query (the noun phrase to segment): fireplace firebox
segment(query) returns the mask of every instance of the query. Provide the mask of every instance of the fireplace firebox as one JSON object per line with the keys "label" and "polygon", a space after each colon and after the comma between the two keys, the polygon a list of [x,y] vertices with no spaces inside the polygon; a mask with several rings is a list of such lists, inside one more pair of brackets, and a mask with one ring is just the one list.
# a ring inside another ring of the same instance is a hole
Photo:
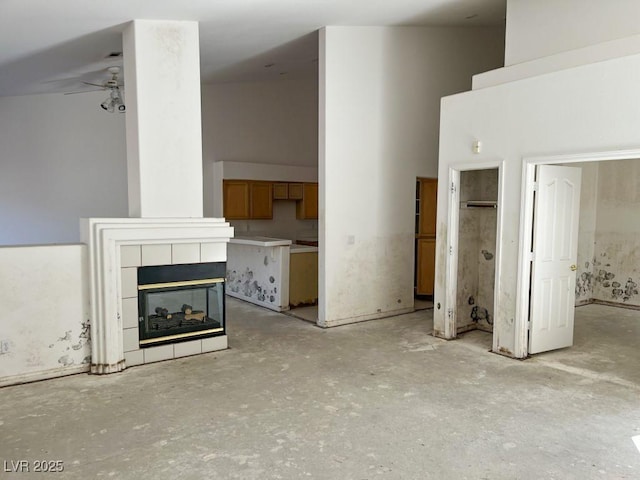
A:
{"label": "fireplace firebox", "polygon": [[226,262],[207,263],[138,267],[139,343],[141,348],[221,335],[225,335],[225,284]]}

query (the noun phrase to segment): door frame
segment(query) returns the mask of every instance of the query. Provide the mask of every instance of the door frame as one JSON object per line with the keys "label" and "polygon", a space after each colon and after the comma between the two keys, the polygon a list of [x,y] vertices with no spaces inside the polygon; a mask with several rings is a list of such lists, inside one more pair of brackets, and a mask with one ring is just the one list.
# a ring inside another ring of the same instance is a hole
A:
{"label": "door frame", "polygon": [[450,165],[448,180],[446,187],[449,192],[448,211],[448,228],[446,240],[448,253],[446,262],[445,281],[445,305],[444,338],[451,339],[456,338],[457,334],[457,285],[458,263],[460,193],[460,172],[494,169],[498,169],[498,186],[496,230],[495,272],[493,309],[494,315],[493,349],[497,349],[497,337],[495,326],[500,315],[497,308],[500,282],[500,275],[502,260],[500,239],[502,235],[503,216],[502,209],[504,188],[503,187],[504,160],[489,160],[484,162],[464,163]]}
{"label": "door frame", "polygon": [[517,295],[515,330],[514,355],[517,358],[526,358],[528,354],[529,321],[530,317],[530,295],[532,266],[531,261],[534,207],[534,193],[535,173],[537,165],[581,163],[619,160],[640,159],[640,148],[632,149],[538,156],[523,157],[522,170],[521,209],[519,243]]}

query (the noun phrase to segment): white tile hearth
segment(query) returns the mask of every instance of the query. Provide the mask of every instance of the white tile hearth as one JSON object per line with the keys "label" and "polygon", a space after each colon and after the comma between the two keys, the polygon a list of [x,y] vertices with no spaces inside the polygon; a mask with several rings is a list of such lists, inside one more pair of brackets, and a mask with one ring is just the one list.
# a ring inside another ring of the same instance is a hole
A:
{"label": "white tile hearth", "polygon": [[142,349],[139,345],[137,272],[139,266],[147,266],[213,262],[226,262],[227,241],[233,236],[233,228],[222,219],[204,218],[145,218],[111,219],[90,218],[82,220],[82,239],[89,247],[91,275],[91,373],[106,374],[120,371],[126,367],[218,350],[227,348],[227,335],[180,343],[150,347]]}
{"label": "white tile hearth", "polygon": [[172,264],[182,264],[197,263],[201,262],[200,249],[200,244],[196,243],[191,244],[176,244],[172,245]]}
{"label": "white tile hearth", "polygon": [[145,363],[150,363],[165,360],[174,359],[174,345],[164,345],[162,346],[150,347],[143,350],[144,354]]}
{"label": "white tile hearth", "polygon": [[141,247],[138,245],[125,245],[121,247],[121,267],[136,267],[141,266]]}
{"label": "white tile hearth", "polygon": [[129,352],[134,351],[139,349],[139,330],[137,326],[134,328],[125,328],[123,331],[123,346],[124,352]]}
{"label": "white tile hearth", "polygon": [[141,266],[168,265],[172,263],[172,248],[170,244],[163,244],[159,245],[152,244],[148,245],[142,245],[141,258],[142,261]]}
{"label": "white tile hearth", "polygon": [[137,281],[137,267],[127,267],[121,269],[122,275],[121,287],[122,289],[122,298],[138,298]]}
{"label": "white tile hearth", "polygon": [[123,298],[122,303],[122,311],[123,327],[124,329],[131,328],[138,328],[138,298],[136,297],[134,298]]}
{"label": "white tile hearth", "polygon": [[227,249],[227,245],[219,243],[201,243],[201,262],[215,262],[226,261]]}
{"label": "white tile hearth", "polygon": [[194,355],[202,353],[202,340],[197,340],[195,341],[183,342],[174,344],[174,358]]}

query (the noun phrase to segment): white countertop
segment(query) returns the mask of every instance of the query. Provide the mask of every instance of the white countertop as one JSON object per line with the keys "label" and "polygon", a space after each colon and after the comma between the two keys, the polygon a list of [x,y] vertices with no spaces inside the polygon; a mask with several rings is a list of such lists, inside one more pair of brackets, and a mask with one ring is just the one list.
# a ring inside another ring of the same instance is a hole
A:
{"label": "white countertop", "polygon": [[318,252],[318,248],[319,247],[302,245],[292,244],[290,248],[290,252],[291,254],[300,253],[313,253]]}
{"label": "white countertop", "polygon": [[268,247],[285,246],[289,246],[293,243],[291,240],[268,237],[260,236],[250,237],[246,237],[238,236],[230,239],[230,243],[237,244],[253,245],[257,246]]}

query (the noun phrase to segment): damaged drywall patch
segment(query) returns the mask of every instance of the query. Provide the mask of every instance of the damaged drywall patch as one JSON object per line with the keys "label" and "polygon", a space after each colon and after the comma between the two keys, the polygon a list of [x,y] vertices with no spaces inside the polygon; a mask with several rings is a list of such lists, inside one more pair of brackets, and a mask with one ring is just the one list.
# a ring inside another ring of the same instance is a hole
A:
{"label": "damaged drywall patch", "polygon": [[[277,286],[261,284],[255,279],[255,274],[248,266],[241,274],[234,270],[227,270],[227,287],[229,291],[240,294],[246,297],[253,298],[263,302],[267,301],[271,303],[276,303]],[[276,280],[274,276],[270,276],[268,280],[270,284],[274,284]]]}
{"label": "damaged drywall patch", "polygon": [[[616,253],[610,254],[607,252],[600,254],[600,260],[594,258],[593,266],[598,268],[597,273],[593,278],[593,283],[598,289],[599,295],[594,295],[598,300],[615,301],[625,303],[635,300],[637,301],[636,297],[639,295],[638,284],[633,277],[628,277],[624,284],[617,278],[617,274],[613,270],[614,268],[619,271],[625,268],[629,272],[629,262],[618,260],[617,265],[612,261],[611,256],[622,254],[616,249]],[[631,268],[636,263],[631,262]]]}

